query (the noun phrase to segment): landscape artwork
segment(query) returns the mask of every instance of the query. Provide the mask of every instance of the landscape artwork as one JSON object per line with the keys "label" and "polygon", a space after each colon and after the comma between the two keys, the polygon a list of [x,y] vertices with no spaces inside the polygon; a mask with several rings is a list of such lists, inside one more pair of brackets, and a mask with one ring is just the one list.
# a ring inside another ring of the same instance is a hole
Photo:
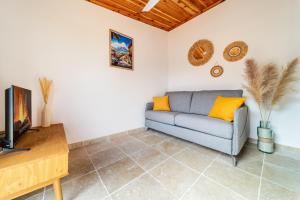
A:
{"label": "landscape artwork", "polygon": [[110,30],[110,62],[111,66],[120,68],[133,70],[133,40],[132,38],[125,35],[112,30]]}

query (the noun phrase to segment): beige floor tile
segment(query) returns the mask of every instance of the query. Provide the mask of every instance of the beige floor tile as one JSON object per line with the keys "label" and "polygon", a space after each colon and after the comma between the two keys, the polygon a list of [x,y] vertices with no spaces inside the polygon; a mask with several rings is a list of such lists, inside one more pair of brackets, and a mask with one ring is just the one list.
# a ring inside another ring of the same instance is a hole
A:
{"label": "beige floor tile", "polygon": [[265,180],[262,180],[262,183],[260,197],[261,200],[299,200],[300,198],[300,194],[290,191],[282,187]]}
{"label": "beige floor tile", "polygon": [[291,158],[295,160],[300,160],[300,155],[299,151],[300,151],[299,149],[295,150],[277,149],[279,148],[277,148],[274,154],[277,155],[277,154],[283,156],[285,156]]}
{"label": "beige floor tile", "polygon": [[212,156],[212,157],[216,156],[220,154],[220,152],[214,150],[209,148],[207,148],[198,144],[193,143],[189,143],[191,144],[187,147],[189,148],[199,152],[200,153],[204,155]]}
{"label": "beige floor tile", "polygon": [[63,178],[62,177],[62,182],[65,182],[77,177],[84,175],[91,171],[95,170],[91,161],[90,160],[86,151],[84,148],[78,148],[80,149],[71,150],[69,154],[69,175]]}
{"label": "beige floor tile", "polygon": [[173,141],[168,140],[153,146],[156,150],[157,149],[162,152],[169,155],[172,155],[184,149],[186,146],[181,143],[174,141]]}
{"label": "beige floor tile", "polygon": [[92,171],[95,170],[93,165],[88,156],[84,158],[79,158],[70,162],[69,163],[69,175],[63,178],[62,177],[62,182],[65,182],[80,176],[87,174],[87,173]]}
{"label": "beige floor tile", "polygon": [[254,175],[259,176],[261,175],[262,166],[263,162],[262,160],[252,160],[248,161],[242,160],[237,162],[237,167],[250,173]]}
{"label": "beige floor tile", "polygon": [[200,174],[196,173],[190,169],[183,165],[177,162],[173,159],[170,159],[165,162],[151,170],[150,173],[162,183],[168,190],[170,192],[176,196],[179,197],[190,187]]}
{"label": "beige floor tile", "polygon": [[129,135],[134,137],[138,139],[148,136],[151,134],[149,131],[143,131],[139,132],[129,133]]}
{"label": "beige floor tile", "polygon": [[169,192],[161,187],[161,186],[157,181],[147,174],[145,174],[128,185],[116,193],[112,195],[112,199],[115,200],[170,200],[174,199]]}
{"label": "beige floor tile", "polygon": [[[264,154],[259,151],[255,148],[244,147],[243,149],[237,157],[238,162],[237,163],[237,167],[248,172],[258,176],[262,175],[261,174],[262,167]],[[220,161],[226,162],[227,164],[232,165],[232,159],[230,155],[225,154],[221,154],[219,158],[217,159]]]}
{"label": "beige floor tile", "polygon": [[173,137],[169,140],[171,141],[187,147],[191,147],[189,146],[193,145],[195,144],[191,142],[180,138],[174,137]]}
{"label": "beige floor tile", "polygon": [[261,152],[255,148],[244,147],[241,151],[238,156],[238,158],[240,161],[247,160],[262,160],[264,156],[264,153]]}
{"label": "beige floor tile", "polygon": [[290,170],[292,170],[296,172],[300,173],[300,160],[296,160],[292,158],[286,156],[275,154],[267,154],[265,159],[265,163],[266,162],[277,165],[281,167],[284,167]]}
{"label": "beige floor tile", "polygon": [[258,189],[260,180],[257,176],[246,173],[235,167],[230,166],[224,163],[217,161],[215,161],[208,169],[204,174],[210,178],[227,187],[234,191],[251,200],[252,199],[257,199]]}
{"label": "beige floor tile", "polygon": [[159,143],[163,141],[159,136],[152,134],[150,135],[145,137],[139,138],[140,140],[149,145],[154,145]]}
{"label": "beige floor tile", "polygon": [[156,132],[154,131],[151,133],[161,138],[161,140],[168,140],[173,138],[171,135],[165,134],[161,132]]}
{"label": "beige floor tile", "polygon": [[196,170],[199,172],[203,172],[206,167],[215,159],[217,155],[210,155],[204,154],[198,151],[191,149],[187,149],[174,156],[175,159],[180,161],[184,163],[195,170]]}
{"label": "beige floor tile", "polygon": [[120,188],[126,184],[130,181],[144,173],[144,170],[139,167],[136,163],[129,158],[125,158],[123,159],[118,161],[113,164],[110,165],[100,169],[98,171],[103,181],[107,188],[110,193]]}
{"label": "beige floor tile", "polygon": [[119,146],[123,151],[130,155],[141,150],[146,148],[147,146],[147,145],[139,140],[133,140],[129,142],[127,142]]}
{"label": "beige floor tile", "polygon": [[108,137],[104,137],[104,138],[97,142],[98,143],[90,144],[86,146],[85,147],[89,155],[96,153],[96,152],[100,152],[110,148],[114,146],[109,140]]}
{"label": "beige floor tile", "polygon": [[300,173],[296,173],[295,171],[287,169],[287,168],[277,166],[266,162],[264,165],[263,173],[263,177],[276,183],[283,186],[288,189],[295,192],[300,193]]}
{"label": "beige floor tile", "polygon": [[[97,172],[94,172],[79,178],[73,180],[62,185],[63,196],[64,200],[97,200],[104,199],[107,195],[107,194],[103,185],[100,181],[96,173]],[[53,189],[51,189],[46,191],[45,196],[45,200],[51,200],[55,199]]]}
{"label": "beige floor tile", "polygon": [[243,198],[234,192],[217,184],[214,182],[202,176],[201,177],[193,187],[184,195],[183,199],[186,200],[195,200],[199,199],[208,200],[241,200],[245,199]]}
{"label": "beige floor tile", "polygon": [[142,168],[148,170],[150,169],[156,165],[167,159],[167,157],[155,149],[150,147],[148,147],[132,155],[133,159],[141,166],[144,167]]}
{"label": "beige floor tile", "polygon": [[82,147],[80,148],[74,149],[69,151],[69,162],[73,162],[72,161],[80,158],[84,158],[87,157],[87,153],[84,147]]}
{"label": "beige floor tile", "polygon": [[42,200],[43,196],[44,188],[40,189],[39,189],[24,195],[14,199],[15,200]]}
{"label": "beige floor tile", "polygon": [[[261,174],[262,167],[263,161],[262,159],[257,160],[253,159],[241,159],[241,161],[238,157],[237,163],[237,167],[250,173],[254,175],[260,176]],[[221,154],[219,158],[218,159],[219,161],[224,162],[229,165],[232,166],[233,163],[232,160],[231,156],[225,154]]]}
{"label": "beige floor tile", "polygon": [[124,153],[119,150],[118,148],[114,147],[109,149],[108,149],[101,152],[96,153],[91,155],[90,157],[96,168],[97,169],[107,166],[114,163],[119,160],[126,157]]}
{"label": "beige floor tile", "polygon": [[109,138],[112,143],[116,145],[120,145],[124,143],[128,142],[134,139],[134,138],[126,133],[123,133],[119,134],[111,135]]}

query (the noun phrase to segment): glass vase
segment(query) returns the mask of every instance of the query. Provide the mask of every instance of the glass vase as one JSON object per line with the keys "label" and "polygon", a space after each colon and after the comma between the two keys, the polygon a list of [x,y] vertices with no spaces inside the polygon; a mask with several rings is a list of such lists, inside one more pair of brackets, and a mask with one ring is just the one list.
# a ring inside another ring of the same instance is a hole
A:
{"label": "glass vase", "polygon": [[42,111],[41,124],[42,127],[50,127],[51,121],[50,114],[50,110],[48,104],[45,103]]}
{"label": "glass vase", "polygon": [[265,153],[270,153],[270,154],[274,152],[274,139],[273,132],[271,128],[270,121],[260,121],[260,125],[261,126],[257,127],[257,133],[258,139],[257,146],[258,150],[259,150]]}

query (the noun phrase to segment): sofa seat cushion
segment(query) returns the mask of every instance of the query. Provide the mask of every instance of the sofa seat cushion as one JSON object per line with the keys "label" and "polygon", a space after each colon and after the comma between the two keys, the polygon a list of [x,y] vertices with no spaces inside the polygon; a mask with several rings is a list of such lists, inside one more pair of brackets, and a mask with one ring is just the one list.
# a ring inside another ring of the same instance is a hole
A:
{"label": "sofa seat cushion", "polygon": [[179,114],[176,112],[169,112],[161,111],[157,111],[148,110],[145,114],[146,119],[148,119],[154,121],[163,123],[173,125],[175,125],[175,118],[176,114]]}
{"label": "sofa seat cushion", "polygon": [[219,137],[221,137],[227,139],[232,139],[233,131],[233,126],[231,122],[229,122],[222,120],[208,117],[208,116],[193,114],[186,114],[180,113],[175,116],[175,125],[186,128],[198,131],[212,135]]}

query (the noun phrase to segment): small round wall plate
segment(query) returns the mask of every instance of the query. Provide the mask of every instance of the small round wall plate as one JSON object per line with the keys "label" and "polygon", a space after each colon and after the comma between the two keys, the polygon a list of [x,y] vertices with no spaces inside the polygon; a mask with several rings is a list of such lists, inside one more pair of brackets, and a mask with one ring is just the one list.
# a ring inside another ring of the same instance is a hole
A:
{"label": "small round wall plate", "polygon": [[216,77],[218,77],[222,75],[224,71],[222,67],[218,65],[217,65],[213,67],[212,67],[210,71],[211,75],[211,76]]}
{"label": "small round wall plate", "polygon": [[228,45],[224,50],[223,55],[225,60],[232,62],[240,60],[246,55],[248,50],[248,46],[245,42],[241,41],[235,41]]}
{"label": "small round wall plate", "polygon": [[192,47],[190,49],[188,53],[188,59],[190,63],[194,66],[199,66],[204,64],[208,62],[211,58],[214,52],[214,48],[212,42],[208,40],[204,39],[202,40],[200,40],[194,43]]}

